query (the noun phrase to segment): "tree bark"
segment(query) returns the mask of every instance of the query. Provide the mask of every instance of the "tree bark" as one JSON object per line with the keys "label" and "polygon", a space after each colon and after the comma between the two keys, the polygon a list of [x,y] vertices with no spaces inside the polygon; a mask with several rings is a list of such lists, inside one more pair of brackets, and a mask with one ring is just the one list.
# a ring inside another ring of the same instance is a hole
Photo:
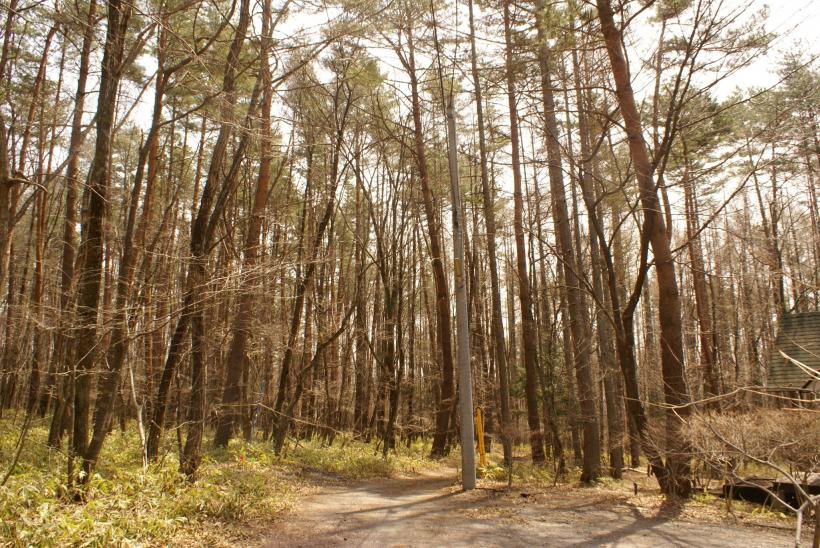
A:
{"label": "tree bark", "polygon": [[511,434],[512,424],[506,355],[506,348],[502,315],[499,274],[497,260],[495,204],[491,190],[488,172],[487,147],[484,120],[482,91],[477,62],[473,9],[473,0],[469,0],[470,37],[471,43],[471,65],[478,125],[480,173],[484,216],[491,285],[492,315],[491,330],[494,343],[494,351],[499,380],[499,390],[501,435],[505,466],[512,466],[512,445]]}
{"label": "tree bark", "polygon": [[244,43],[250,22],[249,0],[241,0],[239,17],[227,58],[225,72],[223,77],[220,113],[221,125],[211,156],[211,160],[197,213],[192,223],[190,248],[191,256],[185,283],[185,293],[182,310],[173,333],[153,409],[153,417],[149,429],[146,451],[149,460],[154,460],[158,457],[160,439],[164,425],[168,395],[174,374],[182,354],[188,327],[196,324],[196,333],[192,335],[192,389],[189,418],[191,429],[185,451],[181,457],[180,470],[187,475],[192,475],[198,467],[204,409],[204,360],[203,356],[204,322],[199,292],[204,288],[207,255],[210,249],[213,221],[221,215],[219,209],[224,208],[224,201],[213,207],[220,181],[224,195],[228,181],[223,179],[223,170],[228,145],[234,132],[236,75],[240,52]]}
{"label": "tree bark", "polygon": [[604,267],[601,255],[601,246],[605,245],[599,238],[594,226],[594,217],[601,217],[597,214],[599,200],[594,185],[588,117],[588,107],[581,83],[581,65],[578,59],[578,53],[575,48],[572,53],[574,80],[578,113],[578,124],[581,156],[579,181],[585,204],[591,204],[596,211],[596,215],[588,215],[593,292],[596,302],[597,315],[596,319],[599,353],[605,391],[610,474],[613,478],[620,479],[624,465],[623,444],[624,433],[623,392],[621,380],[618,372],[614,347],[613,329],[607,316],[607,309],[611,309],[611,304],[608,300],[603,288],[602,273]]}
{"label": "tree bark", "polygon": [[658,477],[662,492],[687,497],[691,490],[691,472],[687,445],[680,434],[681,422],[689,413],[690,398],[685,376],[682,336],[681,301],[676,278],[674,262],[653,177],[653,171],[647,147],[643,137],[642,123],[631,86],[629,70],[622,48],[622,31],[616,26],[610,0],[596,0],[601,27],[616,86],[616,94],[623,119],[631,157],[635,168],[644,220],[643,230],[650,242],[654,256],[659,290],[658,312],[661,330],[661,365],[666,404],[676,407],[675,411],[667,411],[667,454],[665,475]]}
{"label": "tree bark", "polygon": [[271,183],[271,169],[273,157],[271,127],[271,110],[274,90],[271,81],[269,54],[271,45],[271,0],[264,0],[263,4],[260,64],[260,77],[263,91],[260,135],[260,160],[259,173],[250,217],[244,243],[243,280],[232,328],[233,334],[227,360],[227,375],[225,380],[222,398],[222,408],[218,418],[213,444],[218,447],[226,447],[233,434],[236,424],[243,412],[248,412],[238,406],[243,394],[247,390],[247,386],[242,386],[242,379],[247,376],[247,361],[246,352],[254,310],[254,294],[253,289],[258,276],[255,271],[258,265],[259,241]]}
{"label": "tree bark", "polygon": [[107,0],[107,27],[97,108],[96,143],[87,186],[88,199],[82,229],[82,238],[77,259],[78,291],[77,299],[76,368],[73,417],[74,421],[73,452],[85,458],[88,442],[92,376],[98,350],[97,321],[103,262],[103,235],[110,174],[110,155],[116,109],[116,95],[121,76],[125,37],[132,8],[119,0]]}
{"label": "tree bark", "polygon": [[58,362],[57,371],[63,373],[60,385],[57,389],[57,399],[48,435],[48,446],[55,448],[59,446],[64,432],[70,422],[71,407],[69,401],[73,376],[71,353],[73,349],[70,331],[67,320],[73,313],[72,295],[74,279],[77,211],[76,207],[78,184],[77,174],[79,161],[79,152],[85,137],[82,128],[90,55],[93,38],[94,25],[96,18],[96,0],[90,0],[85,23],[77,76],[77,84],[67,156],[68,160],[65,173],[65,207],[63,229],[62,253],[60,265],[60,310],[63,321],[57,330],[54,353]]}
{"label": "tree bark", "polygon": [[691,270],[698,324],[701,362],[705,378],[704,389],[704,396],[709,398],[720,394],[719,380],[716,369],[712,323],[704,259],[698,224],[698,216],[694,185],[690,172],[690,163],[687,145],[683,141],[683,181],[687,234],[687,245],[692,263]]}
{"label": "tree bark", "polygon": [[526,378],[525,383],[525,390],[532,461],[539,464],[545,462],[545,457],[538,405],[537,388],[538,384],[537,371],[536,329],[533,315],[523,222],[523,203],[522,180],[520,170],[518,117],[517,113],[515,79],[513,66],[512,43],[512,34],[510,18],[510,0],[505,0],[504,5],[505,63],[510,125],[510,132],[512,155],[512,166],[514,186],[514,225],[520,306],[521,305],[523,358]]}
{"label": "tree bark", "polygon": [[427,222],[430,242],[430,250],[436,298],[437,338],[441,359],[441,371],[440,392],[435,422],[435,430],[431,452],[432,457],[436,458],[445,456],[450,418],[454,403],[454,370],[452,344],[452,333],[449,291],[443,265],[444,255],[438,217],[431,188],[424,142],[418,78],[416,74],[413,26],[408,13],[407,30],[407,40],[408,56],[406,60],[405,67],[410,79],[413,125],[413,134],[416,157],[422,193],[422,199]]}
{"label": "tree bark", "polygon": [[[553,205],[553,217],[557,242],[565,279],[568,317],[573,346],[574,364],[581,415],[580,421],[583,432],[583,466],[581,478],[582,483],[593,483],[600,474],[600,430],[595,403],[595,393],[590,356],[590,345],[587,335],[581,283],[577,269],[579,265],[573,243],[569,216],[565,193],[561,160],[561,151],[551,78],[551,54],[546,42],[546,29],[540,16],[538,22],[539,44],[538,56],[541,75],[541,96],[545,120],[545,133],[548,168]],[[544,8],[542,0],[536,0],[536,7],[541,14]]]}

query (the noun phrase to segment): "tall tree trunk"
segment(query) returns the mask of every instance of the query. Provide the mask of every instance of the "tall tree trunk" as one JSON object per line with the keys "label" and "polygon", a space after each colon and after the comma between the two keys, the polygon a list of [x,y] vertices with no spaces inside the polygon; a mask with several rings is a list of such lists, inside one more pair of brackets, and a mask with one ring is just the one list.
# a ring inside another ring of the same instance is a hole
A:
{"label": "tall tree trunk", "polygon": [[263,90],[260,145],[260,163],[258,179],[244,244],[243,279],[232,329],[233,336],[228,354],[227,371],[222,398],[222,409],[217,422],[214,445],[218,447],[225,447],[231,438],[237,421],[245,410],[240,408],[239,403],[248,386],[241,386],[242,381],[247,375],[247,362],[246,351],[254,308],[254,295],[253,288],[258,277],[255,271],[258,263],[259,241],[271,183],[271,169],[273,157],[271,138],[271,109],[274,90],[271,81],[269,54],[271,45],[271,0],[263,0],[262,29],[260,64],[260,77]]}
{"label": "tall tree trunk", "polygon": [[[224,205],[224,197],[230,182],[222,178],[228,144],[232,138],[234,129],[236,94],[236,76],[240,53],[245,40],[250,21],[249,0],[241,0],[239,18],[227,56],[225,71],[223,78],[220,111],[220,129],[211,154],[211,161],[197,212],[192,223],[190,248],[191,256],[185,283],[183,306],[172,336],[154,404],[146,450],[149,459],[157,459],[171,383],[181,356],[189,325],[197,331],[192,336],[192,389],[189,418],[191,425],[185,451],[181,457],[180,470],[189,476],[196,471],[200,460],[199,451],[203,426],[204,404],[204,327],[203,306],[198,292],[205,288],[207,255],[210,248],[212,231]],[[214,207],[218,191],[220,200]],[[237,150],[237,156],[241,156],[241,150]]]}
{"label": "tall tree trunk", "polygon": [[82,126],[91,48],[94,35],[94,25],[96,18],[96,0],[90,0],[85,23],[77,76],[77,84],[67,156],[68,161],[65,173],[65,206],[63,230],[62,253],[60,267],[60,309],[62,321],[57,331],[55,346],[55,355],[58,362],[57,371],[63,373],[61,382],[57,392],[57,399],[48,436],[48,446],[57,448],[70,421],[66,420],[71,413],[70,392],[73,384],[71,330],[67,320],[73,313],[72,293],[74,278],[77,212],[76,205],[77,200],[79,152],[84,138]]}
{"label": "tall tree trunk", "polygon": [[44,286],[45,234],[47,194],[44,189],[40,189],[37,201],[36,215],[35,262],[34,277],[31,301],[32,313],[35,318],[33,328],[33,344],[31,360],[31,369],[28,396],[26,406],[26,412],[29,417],[34,413],[38,402],[43,368],[45,365],[46,345],[46,338],[44,330],[44,313],[43,306]]}
{"label": "tall tree trunk", "polygon": [[[574,364],[581,415],[580,420],[583,431],[583,465],[581,481],[585,483],[594,482],[600,474],[600,431],[595,402],[595,388],[590,357],[590,346],[587,336],[581,281],[577,269],[579,265],[573,243],[568,208],[565,195],[561,157],[561,151],[551,78],[551,53],[546,42],[546,30],[544,21],[539,17],[538,25],[539,39],[539,64],[541,72],[541,96],[545,119],[545,132],[549,179],[553,203],[553,216],[556,237],[566,284],[567,309],[573,346]],[[536,0],[537,8],[541,14],[544,8],[542,0]]]}
{"label": "tall tree trunk", "polygon": [[443,265],[444,257],[439,221],[431,188],[424,142],[419,87],[416,71],[413,26],[408,13],[407,28],[407,58],[404,63],[410,79],[413,125],[413,135],[422,193],[422,199],[427,222],[430,241],[430,250],[436,297],[437,338],[441,359],[441,380],[435,430],[431,452],[432,458],[445,456],[450,418],[454,404],[454,370],[452,346],[452,335],[449,291]]}
{"label": "tall tree trunk", "polygon": [[85,458],[88,441],[92,377],[98,349],[97,320],[103,262],[103,235],[110,174],[110,156],[115,118],[116,94],[121,76],[125,38],[132,7],[119,0],[107,0],[107,27],[97,108],[96,143],[87,186],[88,199],[82,229],[82,238],[77,259],[78,283],[77,289],[76,368],[73,419],[74,424],[73,441],[73,452]]}
{"label": "tall tree trunk", "polygon": [[[8,158],[9,147],[7,141],[7,132],[4,119],[0,117],[0,167],[0,298],[2,298],[2,292],[7,286],[6,280],[9,264],[8,260],[9,256],[8,250],[11,244],[10,226],[13,220],[14,213],[11,209],[14,191],[13,187],[14,183],[11,178],[11,165]],[[7,77],[7,67],[14,34],[14,18],[17,13],[18,0],[10,0],[6,13],[6,17],[3,32],[3,38],[2,53],[0,53],[0,76],[5,82],[4,97],[8,100],[8,87],[11,83],[11,78]]]}
{"label": "tall tree trunk", "polygon": [[687,497],[691,490],[691,472],[687,446],[681,434],[681,420],[689,415],[690,398],[685,376],[682,336],[681,301],[676,278],[675,267],[653,177],[653,170],[646,144],[643,138],[642,123],[631,86],[629,70],[622,48],[622,30],[616,25],[610,0],[596,0],[601,27],[616,86],[616,93],[638,182],[640,199],[643,207],[644,224],[643,230],[651,245],[655,261],[659,292],[658,311],[661,330],[661,363],[665,400],[668,405],[679,407],[673,411],[667,411],[667,454],[665,474],[657,477],[663,492]]}
{"label": "tall tree trunk", "polygon": [[355,351],[354,397],[353,429],[361,435],[365,429],[369,405],[366,398],[367,392],[367,382],[370,376],[370,366],[371,360],[367,345],[367,286],[365,273],[365,250],[369,233],[362,202],[362,198],[364,193],[360,162],[361,154],[357,148],[354,165],[356,184],[356,228],[355,258],[357,279],[356,284]]}
{"label": "tall tree trunk", "polygon": [[[609,437],[609,453],[610,475],[616,479],[621,477],[624,465],[623,444],[624,432],[623,391],[615,357],[613,330],[606,311],[612,307],[603,289],[602,272],[604,267],[601,254],[602,243],[596,232],[593,219],[601,215],[588,215],[593,289],[597,312],[596,321],[600,360],[605,390],[607,426]],[[599,199],[595,190],[592,165],[595,160],[591,156],[591,143],[588,116],[589,111],[585,95],[581,83],[581,66],[579,62],[577,48],[572,53],[574,80],[578,113],[578,124],[581,156],[579,181],[585,204],[591,204],[597,212]]]}
{"label": "tall tree trunk", "polygon": [[[158,168],[158,142],[167,75],[165,71],[164,54],[166,30],[164,25],[160,25],[157,50],[157,72],[155,85],[151,127],[145,141],[140,149],[125,225],[122,251],[118,271],[116,300],[112,320],[111,344],[106,365],[102,370],[98,383],[98,395],[95,406],[93,435],[85,456],[84,466],[86,474],[90,474],[96,463],[109,430],[120,385],[121,371],[128,352],[129,326],[134,321],[129,310],[139,253],[138,239],[146,232],[151,207],[153,190]],[[144,180],[147,187],[143,204],[143,211],[138,226],[137,219],[142,188]],[[161,5],[159,19],[164,19]]]}
{"label": "tall tree trunk", "polygon": [[[276,398],[274,405],[273,448],[277,454],[282,450],[292,416],[285,410],[295,406],[295,400],[291,400],[290,406],[286,408],[287,390],[292,378],[291,367],[304,303],[316,274],[317,264],[326,230],[334,217],[336,209],[336,194],[340,179],[339,166],[346,122],[352,103],[351,97],[348,96],[341,113],[334,113],[335,134],[333,138],[333,149],[331,154],[327,203],[313,238],[307,265],[304,272],[299,276],[290,321],[287,341],[281,364]],[[307,208],[303,213],[300,238],[304,238],[306,234],[305,224],[307,217]],[[310,184],[310,175],[308,175],[308,184]],[[341,98],[337,94],[336,101]],[[340,87],[335,92],[340,93]],[[301,378],[299,384],[301,390]]]}
{"label": "tall tree trunk", "polygon": [[514,185],[514,225],[520,305],[521,309],[523,358],[526,378],[525,383],[525,390],[531,454],[534,463],[544,463],[545,457],[539,413],[537,392],[538,382],[536,366],[537,356],[536,331],[532,308],[532,303],[523,224],[523,202],[522,179],[520,171],[518,118],[517,113],[515,79],[513,63],[512,36],[510,17],[510,0],[504,0],[504,28],[506,48],[505,53],[506,80],[510,122],[510,132],[512,155],[512,166]]}
{"label": "tall tree trunk", "polygon": [[683,145],[683,180],[687,235],[687,244],[692,264],[692,279],[698,323],[701,361],[705,379],[705,389],[704,394],[707,398],[715,396],[720,393],[713,342],[713,332],[704,257],[700,237],[695,189],[690,170],[690,162],[687,145],[684,140]]}
{"label": "tall tree trunk", "polygon": [[499,390],[501,434],[505,466],[512,466],[512,445],[511,434],[512,424],[506,355],[506,348],[502,315],[499,274],[497,260],[495,204],[491,190],[488,172],[487,148],[484,121],[482,92],[477,63],[473,9],[473,0],[469,0],[470,37],[471,43],[471,65],[477,116],[480,162],[480,171],[483,206],[486,234],[491,286],[492,314],[491,330],[494,343],[495,358],[499,380]]}

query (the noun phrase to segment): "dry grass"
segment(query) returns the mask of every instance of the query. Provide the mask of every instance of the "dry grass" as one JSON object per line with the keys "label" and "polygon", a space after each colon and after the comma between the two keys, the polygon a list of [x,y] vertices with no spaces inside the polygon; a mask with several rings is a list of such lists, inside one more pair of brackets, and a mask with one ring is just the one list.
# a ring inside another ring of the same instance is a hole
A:
{"label": "dry grass", "polygon": [[[166,546],[235,546],[265,535],[272,524],[296,503],[311,487],[303,472],[307,469],[341,478],[387,477],[436,465],[422,457],[423,451],[410,451],[384,460],[373,445],[350,441],[327,447],[313,440],[293,445],[280,457],[274,456],[268,444],[235,441],[225,450],[212,450],[210,440],[204,441],[205,455],[196,481],[191,483],[177,472],[178,461],[173,446],[169,445],[161,461],[147,469],[142,468],[138,439],[133,428],[125,433],[115,431],[110,435],[98,467],[87,488],[87,502],[80,504],[65,498],[65,454],[46,448],[47,423],[41,422],[33,425],[28,434],[20,460],[7,484],[0,489],[0,546]],[[20,426],[4,418],[0,423],[0,473],[8,469]]]}

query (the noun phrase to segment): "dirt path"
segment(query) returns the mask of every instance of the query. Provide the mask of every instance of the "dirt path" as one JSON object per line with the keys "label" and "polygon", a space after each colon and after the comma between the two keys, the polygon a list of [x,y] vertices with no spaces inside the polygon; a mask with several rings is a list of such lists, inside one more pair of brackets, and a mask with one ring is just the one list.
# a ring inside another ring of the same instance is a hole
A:
{"label": "dirt path", "polygon": [[264,544],[269,547],[374,546],[625,546],[649,547],[670,546],[740,546],[744,548],[779,546],[791,546],[789,532],[763,528],[724,524],[695,523],[671,516],[648,518],[622,498],[593,490],[554,490],[538,493],[481,489],[468,493],[461,492],[456,483],[454,471],[443,473],[412,478],[351,483],[334,482],[317,485],[317,492],[303,501],[298,511],[284,518]]}

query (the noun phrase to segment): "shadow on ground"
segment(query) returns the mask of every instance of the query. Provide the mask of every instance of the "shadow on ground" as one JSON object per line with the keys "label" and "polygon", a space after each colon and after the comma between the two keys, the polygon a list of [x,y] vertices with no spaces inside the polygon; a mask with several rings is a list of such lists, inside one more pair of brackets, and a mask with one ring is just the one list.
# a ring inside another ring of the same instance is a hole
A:
{"label": "shadow on ground", "polygon": [[459,488],[454,470],[430,476],[362,482],[317,484],[315,493],[304,500],[297,511],[283,519],[266,539],[264,546],[310,547],[347,545],[356,546],[615,546],[657,547],[662,546],[741,546],[745,548],[791,546],[789,533],[735,525],[696,523],[682,520],[672,507],[650,519],[624,500],[594,489],[555,489],[534,493],[515,490],[483,489],[463,493]]}

